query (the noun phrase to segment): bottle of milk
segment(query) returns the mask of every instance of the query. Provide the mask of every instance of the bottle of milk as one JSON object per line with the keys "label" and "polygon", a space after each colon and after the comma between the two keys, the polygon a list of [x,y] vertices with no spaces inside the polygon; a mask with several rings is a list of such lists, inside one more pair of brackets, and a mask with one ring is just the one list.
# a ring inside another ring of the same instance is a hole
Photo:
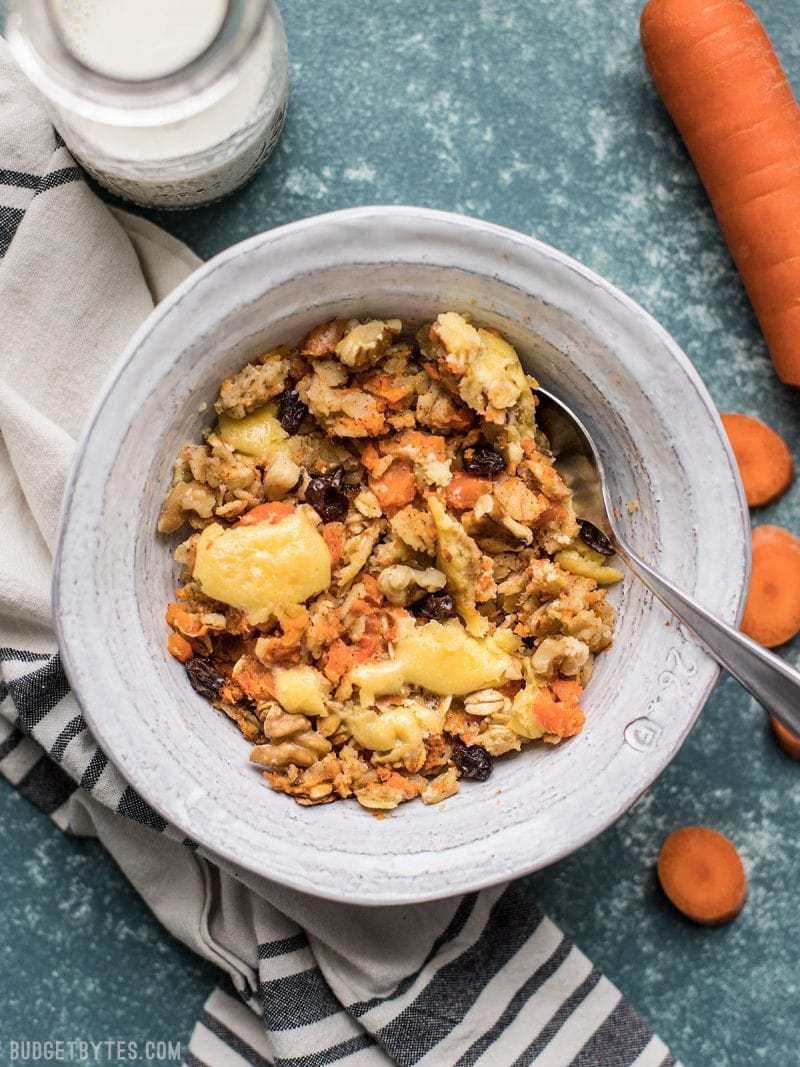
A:
{"label": "bottle of milk", "polygon": [[77,159],[103,185],[116,194],[146,207],[185,208],[216,200],[244,184],[268,158],[278,140],[283,125],[288,89],[287,41],[274,0],[10,0],[6,33],[20,66],[48,100],[55,125]]}

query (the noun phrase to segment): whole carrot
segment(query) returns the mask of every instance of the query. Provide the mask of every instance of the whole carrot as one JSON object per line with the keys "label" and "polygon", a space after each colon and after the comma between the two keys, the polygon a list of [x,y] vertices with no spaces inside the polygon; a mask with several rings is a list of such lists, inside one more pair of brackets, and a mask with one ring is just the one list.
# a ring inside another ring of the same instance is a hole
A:
{"label": "whole carrot", "polygon": [[800,387],[800,109],[778,58],[761,23],[745,0],[649,0],[641,15],[641,38],[647,62],[656,86],[687,147],[710,198],[727,243],[757,315],[779,377],[785,382]]}

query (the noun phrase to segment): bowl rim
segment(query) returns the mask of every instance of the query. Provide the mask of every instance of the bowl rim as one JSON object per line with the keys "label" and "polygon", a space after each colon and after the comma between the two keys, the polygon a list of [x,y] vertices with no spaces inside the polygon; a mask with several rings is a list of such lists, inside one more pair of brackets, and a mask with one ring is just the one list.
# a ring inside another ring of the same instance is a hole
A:
{"label": "bowl rim", "polygon": [[[743,534],[744,562],[742,581],[732,623],[738,625],[743,613],[751,569],[750,516],[733,452],[714,403],[697,369],[677,341],[644,307],[604,277],[567,254],[528,234],[471,216],[410,205],[365,205],[315,215],[262,231],[228,247],[197,267],[149,313],[117,359],[90,411],[77,446],[62,498],[51,583],[52,608],[62,665],[92,734],[112,759],[113,754],[101,722],[89,711],[74,680],[80,677],[65,634],[62,610],[65,541],[71,517],[75,486],[80,476],[89,439],[123,372],[137,354],[143,342],[184,297],[226,263],[265,243],[313,230],[321,223],[412,217],[414,221],[449,224],[474,232],[482,232],[529,246],[536,253],[604,291],[636,316],[669,351],[715,424],[737,494]],[[355,894],[343,897],[341,892],[313,886],[280,871],[265,873],[250,866],[223,842],[203,846],[212,857],[216,856],[276,883],[324,899],[357,905],[378,906],[422,903],[486,888],[542,870],[581,848],[619,820],[653,784],[677,755],[718,681],[722,669],[711,661],[709,680],[696,699],[696,708],[672,744],[663,748],[652,778],[632,797],[627,795],[597,824],[554,851],[545,864],[535,861],[522,865],[512,873],[477,873],[454,889],[444,886],[440,890],[401,893],[379,900]],[[178,818],[151,788],[144,786],[125,770],[122,776],[170,825],[202,843],[202,834],[186,819]]]}

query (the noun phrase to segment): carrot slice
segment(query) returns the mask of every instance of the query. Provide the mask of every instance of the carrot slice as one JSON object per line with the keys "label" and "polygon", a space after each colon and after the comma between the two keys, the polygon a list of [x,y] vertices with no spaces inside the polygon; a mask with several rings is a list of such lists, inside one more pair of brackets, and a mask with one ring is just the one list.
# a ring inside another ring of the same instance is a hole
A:
{"label": "carrot slice", "polygon": [[729,413],[722,414],[721,418],[735,456],[744,487],[748,506],[753,507],[762,506],[778,498],[789,488],[794,476],[794,465],[792,455],[784,439],[768,426],[759,420],[743,414]]}
{"label": "carrot slice", "polygon": [[446,500],[448,505],[455,510],[461,511],[473,508],[480,497],[491,491],[491,482],[487,479],[466,473],[460,472],[454,475],[446,490]]}
{"label": "carrot slice", "polygon": [[800,761],[800,738],[793,732],[785,726],[775,717],[770,716],[770,722],[776,741],[781,748],[790,758]]}
{"label": "carrot slice", "polygon": [[745,0],[649,0],[641,15],[641,40],[652,78],[685,143],[708,194],[728,246],[750,297],[779,377],[787,383],[800,387],[800,228],[796,225],[800,206],[800,112],[787,76],[760,21]]}
{"label": "carrot slice", "polygon": [[752,571],[750,585],[741,630],[758,643],[770,648],[783,644],[800,632],[800,540],[782,527],[765,525],[754,528],[752,536]]}
{"label": "carrot slice", "polygon": [[254,506],[240,518],[238,525],[253,525],[265,522],[276,524],[293,512],[293,505],[287,502],[275,501]]}
{"label": "carrot slice", "polygon": [[730,840],[715,830],[699,826],[691,826],[676,830],[667,837],[662,846],[657,863],[658,877],[663,890],[675,907],[687,917],[702,925],[717,925],[731,921],[741,910],[747,897],[747,882],[743,866],[737,850]]}

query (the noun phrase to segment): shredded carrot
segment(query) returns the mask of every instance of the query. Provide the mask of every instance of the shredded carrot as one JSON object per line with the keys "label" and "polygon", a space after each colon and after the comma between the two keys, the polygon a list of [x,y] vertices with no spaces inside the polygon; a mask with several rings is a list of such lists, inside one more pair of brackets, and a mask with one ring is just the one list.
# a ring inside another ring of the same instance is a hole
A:
{"label": "shredded carrot", "polygon": [[415,798],[420,792],[420,788],[417,780],[408,777],[386,766],[381,766],[376,769],[378,780],[400,791],[404,796],[408,800]]}
{"label": "shredded carrot", "polygon": [[364,390],[385,400],[391,405],[398,403],[410,395],[413,391],[413,386],[407,383],[397,382],[390,374],[381,374],[370,377],[364,384]]}
{"label": "shredded carrot", "polygon": [[752,639],[769,648],[783,644],[800,632],[800,541],[788,531],[779,526],[765,525],[754,528],[752,536],[752,573],[741,629]]}
{"label": "shredded carrot", "polygon": [[410,617],[410,612],[403,608],[399,607],[386,607],[385,614],[388,624],[386,635],[387,641],[393,641],[397,639],[399,632],[399,628],[401,621]]}
{"label": "shredded carrot", "polygon": [[362,663],[371,659],[384,648],[384,644],[379,634],[375,633],[367,633],[358,642],[353,651],[353,658],[355,663]]}
{"label": "shredded carrot", "polygon": [[277,524],[284,518],[293,513],[294,509],[293,505],[287,502],[275,501],[258,505],[246,512],[239,520],[239,526],[255,525],[264,522],[271,524]]}
{"label": "shredded carrot", "polygon": [[323,670],[326,677],[332,682],[338,682],[350,669],[354,663],[352,651],[352,647],[348,645],[340,638],[331,643],[326,656]]}
{"label": "shredded carrot", "polygon": [[583,688],[580,683],[573,679],[557,679],[551,683],[551,687],[558,700],[565,704],[578,705],[583,692]]}
{"label": "shredded carrot", "polygon": [[383,599],[383,595],[380,590],[377,579],[372,575],[368,573],[362,573],[360,580],[365,588],[367,597],[377,605]]}
{"label": "shredded carrot", "polygon": [[656,86],[687,147],[710,198],[727,243],[752,302],[779,377],[785,382],[800,387],[800,229],[796,223],[800,212],[800,111],[788,80],[766,32],[750,6],[742,0],[649,0],[641,15],[641,41]]}
{"label": "shredded carrot", "polygon": [[261,701],[275,698],[275,684],[273,672],[258,661],[253,655],[245,655],[238,661],[235,682],[247,697],[254,701]]}
{"label": "shredded carrot", "polygon": [[386,454],[432,454],[438,459],[445,459],[447,454],[447,441],[443,435],[427,433],[420,430],[406,429],[394,439],[386,439],[379,442],[380,451]]}
{"label": "shredded carrot", "polygon": [[340,522],[330,522],[322,526],[322,535],[330,552],[332,565],[336,566],[342,557],[344,538],[344,524]]}
{"label": "shredded carrot", "polygon": [[167,648],[170,654],[182,663],[185,663],[194,656],[194,652],[193,647],[185,637],[177,633],[172,633],[167,640]]}
{"label": "shredded carrot", "polygon": [[374,402],[383,406],[379,410],[368,413],[359,419],[345,415],[338,420],[338,424],[341,428],[338,432],[343,436],[355,438],[373,437],[384,433],[386,428],[383,412],[385,405],[380,399]]}
{"label": "shredded carrot", "polygon": [[778,744],[781,748],[790,758],[800,761],[800,737],[779,721],[776,716],[770,716],[770,722],[774,736]]}
{"label": "shredded carrot", "polygon": [[533,712],[545,733],[562,737],[570,737],[580,733],[585,721],[585,716],[578,703],[582,690],[578,683],[560,680],[538,692],[534,698]]}
{"label": "shredded carrot", "polygon": [[168,625],[189,637],[198,637],[203,636],[208,632],[208,628],[201,622],[200,617],[189,612],[181,605],[176,603],[170,603],[167,607],[165,619]]}
{"label": "shredded carrot", "polygon": [[364,633],[356,644],[350,645],[339,639],[332,642],[328,650],[322,671],[330,681],[337,682],[356,664],[365,662],[386,651],[386,644],[381,631],[381,622],[372,607],[373,614],[367,616]]}
{"label": "shredded carrot", "polygon": [[413,501],[417,491],[412,464],[407,460],[394,460],[379,478],[370,479],[369,484],[384,511],[392,512],[400,509]]}
{"label": "shredded carrot", "polygon": [[363,448],[361,452],[361,461],[364,467],[369,471],[373,471],[380,462],[381,457],[374,443],[368,442]]}
{"label": "shredded carrot", "polygon": [[368,615],[375,610],[375,606],[368,598],[360,598],[352,603],[349,610],[356,615]]}
{"label": "shredded carrot", "polygon": [[447,487],[445,493],[447,504],[455,510],[463,511],[473,508],[480,497],[491,491],[491,482],[487,479],[481,478],[477,476],[462,472],[457,472]]}
{"label": "shredded carrot", "polygon": [[794,476],[794,467],[792,455],[785,441],[771,428],[759,420],[743,414],[730,413],[720,416],[733,450],[744,486],[747,502],[750,507],[762,506],[778,498],[789,488]]}
{"label": "shredded carrot", "polygon": [[281,635],[261,638],[259,642],[259,656],[268,661],[297,660],[300,643],[309,625],[309,613],[302,605],[291,609],[277,611],[278,618],[282,631]]}
{"label": "shredded carrot", "polygon": [[746,900],[747,888],[745,872],[736,847],[723,835],[707,827],[691,826],[679,829],[670,834],[663,843],[658,860],[657,870],[660,883],[665,893],[676,908],[693,921],[705,925],[716,925],[730,921],[740,912]]}

